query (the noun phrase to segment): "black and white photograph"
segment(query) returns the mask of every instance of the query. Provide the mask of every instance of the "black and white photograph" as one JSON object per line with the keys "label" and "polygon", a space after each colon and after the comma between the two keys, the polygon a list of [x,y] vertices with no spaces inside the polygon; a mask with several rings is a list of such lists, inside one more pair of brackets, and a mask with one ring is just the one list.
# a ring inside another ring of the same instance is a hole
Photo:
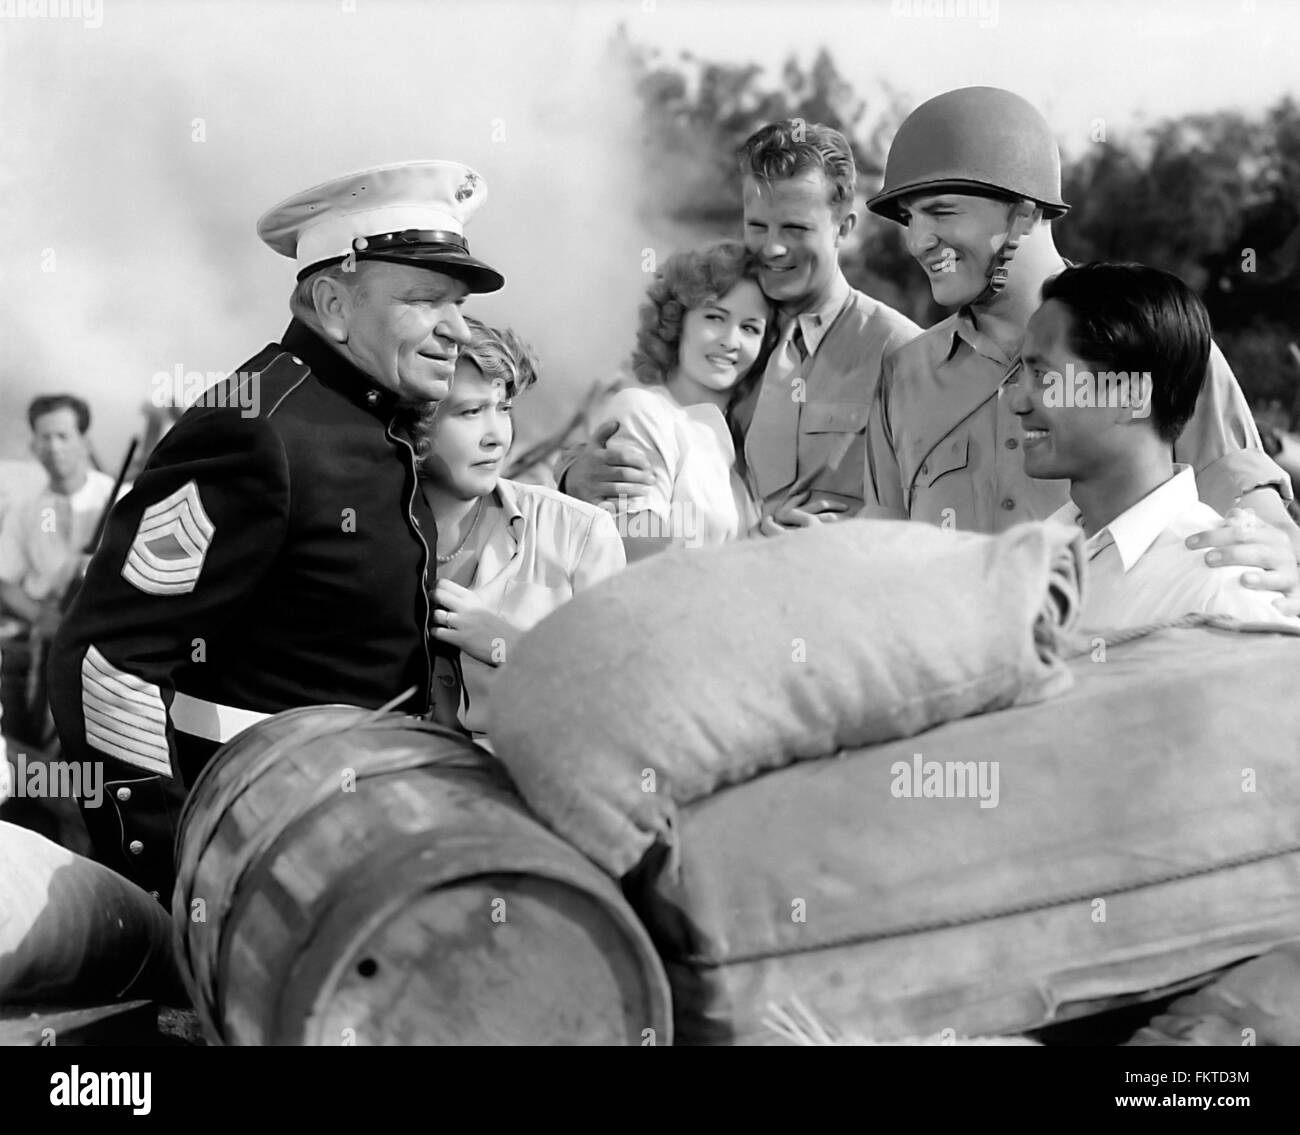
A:
{"label": "black and white photograph", "polygon": [[[946,1058],[944,1068],[1022,1082],[1005,1113],[1029,1118],[1034,1080],[1081,1117],[1250,1110],[1287,1081],[1249,1049],[1300,1045],[1300,6],[1267,0],[0,0],[0,1045],[46,1049],[18,1066],[16,1116],[192,1114],[185,1086],[204,1066],[179,1050],[211,1046],[760,1046],[1093,1048],[1084,1061]],[[883,1066],[901,1090],[933,1064],[900,1052]],[[924,1090],[907,1114],[942,1119],[951,1103]]]}

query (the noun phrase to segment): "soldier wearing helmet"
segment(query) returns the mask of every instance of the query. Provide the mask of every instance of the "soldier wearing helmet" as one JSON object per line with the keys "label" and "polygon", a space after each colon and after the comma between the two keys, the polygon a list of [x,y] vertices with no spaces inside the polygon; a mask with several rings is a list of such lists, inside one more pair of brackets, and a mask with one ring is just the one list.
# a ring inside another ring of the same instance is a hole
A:
{"label": "soldier wearing helmet", "polygon": [[[934,299],[954,312],[887,358],[868,427],[865,516],[908,517],[972,531],[999,532],[1017,523],[1046,518],[1068,501],[1068,482],[1030,479],[1021,462],[1021,431],[1009,403],[1026,324],[1039,303],[1042,284],[1068,266],[1054,244],[1051,222],[1069,212],[1062,198],[1059,152],[1046,120],[1026,99],[1000,88],[974,87],[945,92],[921,105],[902,123],[890,149],[882,190],[868,201],[870,211],[906,226],[908,249],[925,271]],[[1300,578],[1295,562],[1300,534],[1285,512],[1291,489],[1283,471],[1266,455],[1245,398],[1222,353],[1214,346],[1194,415],[1174,445],[1174,460],[1194,467],[1202,499],[1222,514],[1234,507],[1251,507],[1277,530],[1251,544],[1239,544],[1228,530],[1191,538],[1216,546],[1222,562],[1264,568],[1258,585],[1295,594]]]}

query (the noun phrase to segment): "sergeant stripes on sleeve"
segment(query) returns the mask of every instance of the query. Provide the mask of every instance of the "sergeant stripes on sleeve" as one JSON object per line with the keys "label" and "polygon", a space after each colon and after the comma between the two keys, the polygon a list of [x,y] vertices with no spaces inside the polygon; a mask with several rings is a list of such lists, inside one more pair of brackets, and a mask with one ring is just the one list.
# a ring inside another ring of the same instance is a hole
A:
{"label": "sergeant stripes on sleeve", "polygon": [[159,687],[114,667],[93,644],[88,649],[82,664],[82,700],[87,744],[99,751],[149,772],[171,777],[172,771],[166,735],[167,716]]}
{"label": "sergeant stripes on sleeve", "polygon": [[[204,510],[196,483],[192,480],[166,498],[145,509],[121,573],[124,579],[141,591],[153,595],[181,595],[193,591],[216,529]],[[163,555],[163,550],[177,554]]]}

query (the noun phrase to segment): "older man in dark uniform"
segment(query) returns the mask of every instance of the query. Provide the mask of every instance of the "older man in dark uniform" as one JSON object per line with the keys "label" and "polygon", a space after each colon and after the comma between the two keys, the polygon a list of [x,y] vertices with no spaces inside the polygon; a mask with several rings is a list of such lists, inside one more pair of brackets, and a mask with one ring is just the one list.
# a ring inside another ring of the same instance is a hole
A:
{"label": "older man in dark uniform", "polygon": [[462,227],[487,196],[483,179],[458,162],[413,162],[360,172],[298,194],[263,216],[258,233],[274,250],[296,259],[299,271],[287,333],[198,400],[159,445],[131,493],[117,507],[51,655],[51,699],[66,759],[105,763],[103,806],[82,808],[98,858],[164,899],[170,898],[174,838],[186,790],[221,743],[269,714],[300,706],[339,703],[375,708],[415,689],[399,708],[455,724],[459,657],[430,636],[429,568],[436,543],[433,515],[417,487],[414,453],[398,426],[406,406],[447,395],[460,345],[469,339],[459,308],[467,294],[503,287],[503,276],[469,254]]}

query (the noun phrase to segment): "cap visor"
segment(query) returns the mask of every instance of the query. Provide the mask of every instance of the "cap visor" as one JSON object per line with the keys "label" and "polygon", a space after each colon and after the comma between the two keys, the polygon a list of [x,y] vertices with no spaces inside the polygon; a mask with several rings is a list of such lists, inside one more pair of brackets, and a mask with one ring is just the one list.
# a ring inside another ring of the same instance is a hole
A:
{"label": "cap visor", "polygon": [[498,291],[504,287],[505,279],[503,275],[467,253],[450,252],[445,249],[422,249],[418,247],[407,247],[382,252],[358,254],[357,260],[375,260],[401,264],[437,271],[465,282],[472,293],[486,293]]}

